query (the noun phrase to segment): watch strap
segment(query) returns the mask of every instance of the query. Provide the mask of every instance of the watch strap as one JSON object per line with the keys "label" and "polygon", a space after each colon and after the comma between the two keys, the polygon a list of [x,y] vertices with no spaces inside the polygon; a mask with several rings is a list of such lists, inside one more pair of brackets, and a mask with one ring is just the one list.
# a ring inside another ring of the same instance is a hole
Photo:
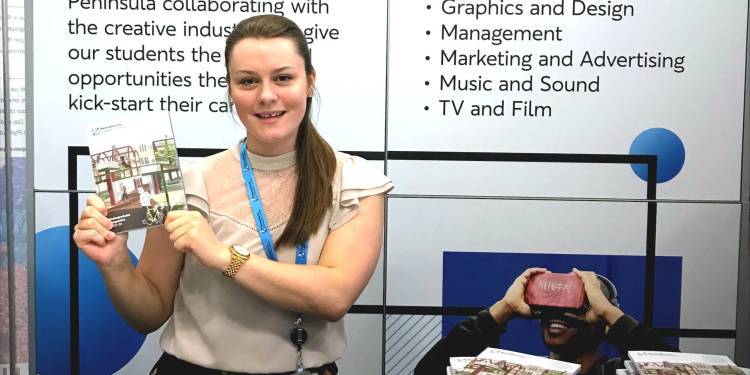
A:
{"label": "watch strap", "polygon": [[250,255],[243,255],[236,251],[233,246],[229,246],[231,257],[230,262],[226,269],[223,272],[224,275],[230,278],[234,278],[237,273],[243,264],[249,259]]}

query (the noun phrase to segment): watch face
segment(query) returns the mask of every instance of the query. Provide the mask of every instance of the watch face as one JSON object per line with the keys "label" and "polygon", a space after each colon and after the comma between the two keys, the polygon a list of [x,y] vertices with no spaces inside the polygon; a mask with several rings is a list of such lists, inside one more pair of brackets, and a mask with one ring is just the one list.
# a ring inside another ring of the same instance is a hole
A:
{"label": "watch face", "polygon": [[238,253],[243,256],[249,256],[250,254],[249,250],[242,246],[238,245],[232,245],[233,249]]}

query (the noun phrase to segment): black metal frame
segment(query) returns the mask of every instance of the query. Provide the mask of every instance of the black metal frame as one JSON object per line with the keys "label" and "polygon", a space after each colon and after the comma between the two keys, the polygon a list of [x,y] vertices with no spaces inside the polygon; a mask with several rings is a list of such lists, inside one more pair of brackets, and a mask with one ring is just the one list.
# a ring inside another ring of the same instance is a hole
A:
{"label": "black metal frame", "polygon": [[[646,252],[644,303],[644,323],[652,327],[654,304],[655,262],[657,206],[656,197],[657,159],[656,155],[598,154],[517,153],[443,152],[398,151],[378,152],[348,151],[349,154],[357,155],[369,160],[457,161],[518,162],[613,164],[646,164],[648,169],[646,197],[647,203]],[[80,369],[79,352],[79,314],[78,273],[78,250],[72,238],[73,224],[78,222],[77,157],[89,154],[87,147],[68,146],[68,182],[69,200],[70,244],[70,308],[71,330],[71,373],[78,373]],[[424,315],[473,315],[486,307],[403,306],[388,306],[384,300],[382,305],[353,305],[348,313],[381,315],[388,314]],[[662,335],[674,337],[723,338],[735,338],[737,330],[656,328]],[[222,151],[218,149],[190,148],[178,148],[178,154],[182,157],[204,157]]]}

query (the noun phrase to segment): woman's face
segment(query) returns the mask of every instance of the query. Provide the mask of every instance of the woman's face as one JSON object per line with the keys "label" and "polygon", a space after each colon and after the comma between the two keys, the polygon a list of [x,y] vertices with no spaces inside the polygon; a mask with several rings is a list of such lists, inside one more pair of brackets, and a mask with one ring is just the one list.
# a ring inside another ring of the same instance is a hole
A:
{"label": "woman's face", "polygon": [[315,77],[313,73],[309,76],[305,73],[304,60],[298,53],[292,40],[287,38],[274,38],[266,39],[246,38],[237,42],[230,53],[229,76],[229,91],[239,118],[246,128],[249,150],[257,154],[268,156],[277,155],[291,151],[295,148],[297,132],[306,110],[306,99],[311,93]]}

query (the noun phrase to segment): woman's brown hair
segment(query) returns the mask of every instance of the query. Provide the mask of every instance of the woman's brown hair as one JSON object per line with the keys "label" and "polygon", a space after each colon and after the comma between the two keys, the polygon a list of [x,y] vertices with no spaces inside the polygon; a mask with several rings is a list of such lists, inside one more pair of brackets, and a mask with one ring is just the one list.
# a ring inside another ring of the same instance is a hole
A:
{"label": "woman's brown hair", "polygon": [[[277,245],[288,244],[301,244],[308,240],[317,230],[326,212],[332,203],[332,182],[336,167],[336,158],[333,150],[317,131],[310,118],[311,97],[308,97],[306,111],[299,127],[296,142],[296,154],[297,182],[291,216],[283,232],[277,241]],[[300,56],[304,59],[306,77],[314,74],[309,47],[302,31],[294,22],[284,17],[275,15],[259,15],[244,20],[237,24],[226,40],[225,53],[226,78],[230,83],[229,70],[230,58],[233,47],[241,40],[247,38],[269,39],[274,38],[287,38],[294,43]]]}

